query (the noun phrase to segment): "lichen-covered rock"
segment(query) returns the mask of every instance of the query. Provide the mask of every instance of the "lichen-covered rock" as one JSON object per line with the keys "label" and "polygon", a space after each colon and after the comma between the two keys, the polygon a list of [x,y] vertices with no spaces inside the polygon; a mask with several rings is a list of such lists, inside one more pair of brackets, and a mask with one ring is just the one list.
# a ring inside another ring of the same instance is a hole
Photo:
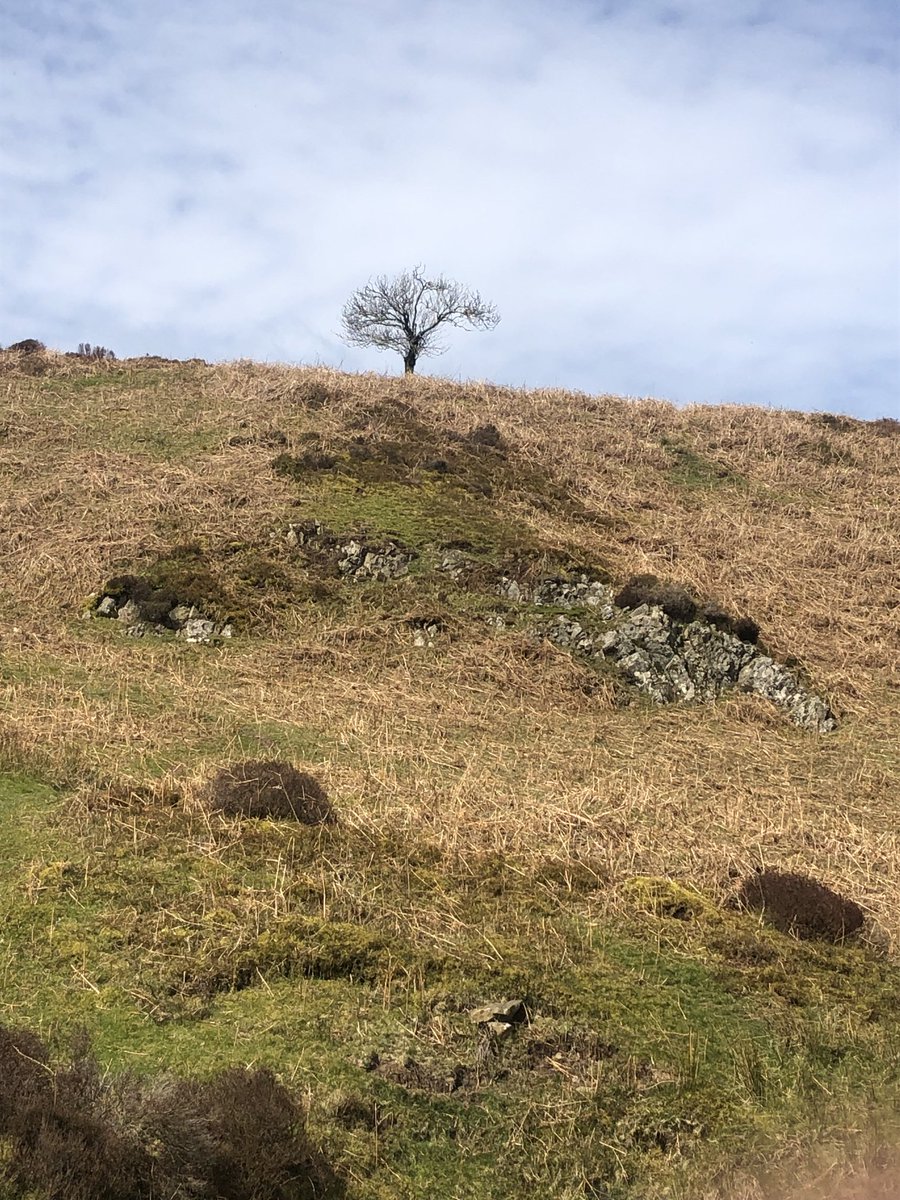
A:
{"label": "lichen-covered rock", "polygon": [[525,585],[521,584],[516,580],[506,576],[502,576],[498,585],[498,594],[514,602],[521,602],[529,599],[529,592]]}
{"label": "lichen-covered rock", "polygon": [[584,607],[597,608],[604,620],[611,620],[615,614],[612,602],[612,589],[598,580],[593,580],[586,574],[582,574],[574,580],[558,579],[545,579],[540,581],[533,590],[532,603],[541,606],[564,607]]}
{"label": "lichen-covered rock", "polygon": [[542,630],[545,636],[557,646],[583,654],[592,655],[597,652],[597,640],[578,621],[560,614]]}
{"label": "lichen-covered rock", "polygon": [[216,623],[212,620],[200,617],[189,617],[177,633],[187,642],[193,644],[209,644],[215,638],[217,631]]}
{"label": "lichen-covered rock", "polygon": [[604,634],[599,643],[600,652],[612,659],[633,684],[657,702],[710,701],[732,687],[757,694],[781,706],[798,726],[824,733],[835,730],[837,724],[834,714],[821,698],[806,690],[794,672],[733,634],[700,621],[684,623],[671,620],[660,607],[644,605],[628,613],[627,618]]}
{"label": "lichen-covered rock", "polygon": [[339,548],[338,569],[344,577],[356,580],[380,580],[385,581],[405,576],[414,557],[414,553],[392,541],[379,546],[371,546],[353,538]]}

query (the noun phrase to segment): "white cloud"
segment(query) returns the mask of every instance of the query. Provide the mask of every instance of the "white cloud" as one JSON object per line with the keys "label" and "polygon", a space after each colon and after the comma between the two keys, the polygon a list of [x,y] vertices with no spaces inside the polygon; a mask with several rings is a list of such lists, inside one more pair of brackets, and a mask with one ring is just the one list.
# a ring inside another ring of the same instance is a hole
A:
{"label": "white cloud", "polygon": [[479,288],[499,305],[504,321],[492,335],[454,335],[450,352],[425,369],[517,383],[840,409],[871,415],[897,412],[900,380],[900,226],[892,63],[883,51],[893,18],[882,3],[797,0],[752,7],[734,0],[651,2],[421,0],[411,20],[407,3],[389,0],[251,6],[247,0],[148,9],[135,1],[81,0],[61,15],[47,0],[24,9],[22,19],[7,21],[0,90],[0,144],[6,201],[0,219],[8,284],[0,298],[0,340],[36,335],[54,344],[99,340],[119,350],[328,361],[394,370],[391,357],[344,348],[336,337],[342,300],[370,275],[422,262]]}

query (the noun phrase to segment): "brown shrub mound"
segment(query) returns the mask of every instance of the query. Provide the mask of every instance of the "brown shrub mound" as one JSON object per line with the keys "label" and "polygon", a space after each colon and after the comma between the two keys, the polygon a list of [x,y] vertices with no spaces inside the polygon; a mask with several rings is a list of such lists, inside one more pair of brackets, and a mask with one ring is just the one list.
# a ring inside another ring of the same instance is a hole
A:
{"label": "brown shrub mound", "polygon": [[838,943],[859,930],[864,922],[864,913],[858,905],[813,878],[794,873],[765,870],[753,874],[744,880],[737,896],[739,906],[762,913],[764,920],[781,931],[791,933],[803,939],[817,939]]}
{"label": "brown shrub mound", "polygon": [[37,1195],[55,1200],[183,1200],[187,1197],[216,1197],[220,1200],[308,1200],[344,1195],[344,1188],[307,1138],[303,1108],[268,1069],[228,1068],[204,1080],[162,1076],[112,1075],[101,1068],[84,1037],[74,1045],[69,1063],[52,1064],[46,1045],[33,1032],[0,1028],[0,1090],[7,1105],[0,1131],[0,1189],[3,1195]]}
{"label": "brown shrub mound", "polygon": [[316,779],[285,762],[252,760],[229,765],[219,770],[209,782],[204,792],[204,800],[208,807],[227,815],[259,818],[294,819],[306,824],[331,824],[335,821],[334,811],[322,786]]}

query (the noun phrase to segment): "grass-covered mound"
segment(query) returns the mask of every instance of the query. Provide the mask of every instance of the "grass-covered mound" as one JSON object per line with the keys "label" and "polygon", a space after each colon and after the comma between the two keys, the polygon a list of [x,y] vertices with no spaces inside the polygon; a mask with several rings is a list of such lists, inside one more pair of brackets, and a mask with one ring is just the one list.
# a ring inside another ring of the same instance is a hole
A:
{"label": "grass-covered mound", "polygon": [[[58,1048],[86,1026],[103,1077],[213,1079],[222,1071],[266,1072],[303,1106],[308,1139],[334,1168],[323,1193],[372,1199],[429,1196],[762,1200],[892,1177],[898,1103],[897,818],[900,732],[892,651],[897,530],[888,518],[900,488],[900,440],[879,425],[745,409],[676,409],[665,404],[268,367],[70,359],[40,351],[0,358],[7,390],[0,445],[3,590],[0,594],[1,1021]],[[655,708],[615,672],[541,634],[558,617],[599,631],[603,596],[644,580],[636,604],[655,600],[674,580],[710,627],[755,641],[826,695],[841,719],[828,736],[798,729],[756,696],[728,694],[709,704]],[[158,629],[132,639],[90,607],[117,580],[125,603],[160,603]],[[193,645],[165,623],[187,604],[234,629],[234,637]],[[795,883],[768,889],[773,876],[814,880],[853,908],[814,899],[802,930]],[[515,1003],[522,1019],[493,1028],[471,1015]],[[19,1192],[47,1200],[53,1186],[20,1177]]]}

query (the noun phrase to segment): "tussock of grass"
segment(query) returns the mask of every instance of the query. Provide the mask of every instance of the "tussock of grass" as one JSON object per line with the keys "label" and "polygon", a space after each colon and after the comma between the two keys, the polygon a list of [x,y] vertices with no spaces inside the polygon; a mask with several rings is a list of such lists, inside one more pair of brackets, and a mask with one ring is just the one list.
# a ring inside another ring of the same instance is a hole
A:
{"label": "tussock of grass", "polygon": [[[900,933],[896,797],[900,768],[894,642],[900,440],[872,424],[739,408],[679,409],[657,402],[238,364],[91,361],[40,352],[39,375],[0,354],[7,390],[0,453],[0,798],[3,1016],[55,1038],[87,1024],[103,1065],[204,1072],[262,1064],[310,1096],[309,1126],[358,1198],[434,1195],[656,1198],[667,1195],[743,1200],[798,1193],[824,1154],[833,1178],[858,1172],[895,1136],[897,968],[884,942]],[[496,595],[498,576],[561,575],[575,563],[620,586],[635,574],[682,581],[693,597],[715,597],[720,614],[751,613],[768,650],[796,660],[844,715],[829,740],[802,733],[746,695],[705,708],[655,710],[533,633],[533,615]],[[114,575],[140,575],[177,591],[188,573],[237,629],[227,647],[128,637],[84,612],[86,599]],[[811,876],[859,902],[868,919],[857,944],[800,941],[727,904],[755,867]],[[203,803],[203,787],[222,763],[280,761],[319,780],[341,816],[337,826],[227,817]],[[389,581],[344,581],[329,545],[291,547],[285,533],[301,521],[320,521],[333,537],[399,541],[417,553],[404,577]],[[529,1020],[503,1041],[484,1040],[467,1009],[513,997],[525,1001]],[[438,568],[448,545],[473,560],[459,581]],[[425,616],[441,629],[433,644],[417,647],[412,636]],[[272,468],[277,454],[302,464],[285,474]]]}

